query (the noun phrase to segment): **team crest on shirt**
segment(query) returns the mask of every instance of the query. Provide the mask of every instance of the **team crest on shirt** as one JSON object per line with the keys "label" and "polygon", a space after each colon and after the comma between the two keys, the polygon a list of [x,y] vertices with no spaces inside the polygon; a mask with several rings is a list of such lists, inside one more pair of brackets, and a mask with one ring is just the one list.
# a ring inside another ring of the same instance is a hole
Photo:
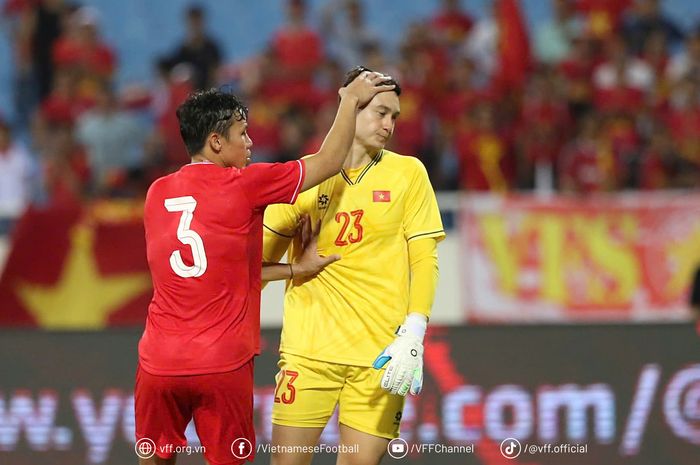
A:
{"label": "team crest on shirt", "polygon": [[323,209],[327,208],[329,201],[330,200],[328,195],[326,194],[321,194],[318,198],[318,207],[319,209]]}

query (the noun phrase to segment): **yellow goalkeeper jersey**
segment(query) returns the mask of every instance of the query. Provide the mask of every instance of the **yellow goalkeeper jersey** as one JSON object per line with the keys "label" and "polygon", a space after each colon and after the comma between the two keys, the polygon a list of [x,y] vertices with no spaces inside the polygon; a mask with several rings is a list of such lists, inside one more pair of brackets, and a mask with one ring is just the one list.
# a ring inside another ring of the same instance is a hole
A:
{"label": "yellow goalkeeper jersey", "polygon": [[300,246],[291,239],[301,214],[308,213],[314,226],[319,218],[322,224],[317,246],[321,255],[340,254],[342,258],[325,269],[314,278],[293,280],[286,283],[283,324],[280,351],[329,362],[369,367],[384,347],[393,341],[395,330],[403,321],[408,311],[410,273],[408,251],[408,242],[425,238],[443,239],[445,235],[435,195],[424,167],[418,159],[384,150],[365,166],[354,170],[346,170],[300,195],[294,205],[272,205],[267,208],[264,218],[264,261],[278,261],[287,249],[290,262],[300,253]]}

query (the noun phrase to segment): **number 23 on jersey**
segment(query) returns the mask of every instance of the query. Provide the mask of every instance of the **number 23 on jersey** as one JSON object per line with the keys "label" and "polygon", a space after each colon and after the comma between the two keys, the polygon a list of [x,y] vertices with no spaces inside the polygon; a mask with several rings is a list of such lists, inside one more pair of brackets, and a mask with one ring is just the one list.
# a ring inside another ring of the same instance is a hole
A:
{"label": "number 23 on jersey", "polygon": [[335,246],[345,246],[352,243],[356,243],[361,241],[363,237],[363,229],[361,221],[365,211],[360,209],[348,213],[343,211],[337,213],[335,217],[335,221],[340,224],[340,230],[335,240]]}

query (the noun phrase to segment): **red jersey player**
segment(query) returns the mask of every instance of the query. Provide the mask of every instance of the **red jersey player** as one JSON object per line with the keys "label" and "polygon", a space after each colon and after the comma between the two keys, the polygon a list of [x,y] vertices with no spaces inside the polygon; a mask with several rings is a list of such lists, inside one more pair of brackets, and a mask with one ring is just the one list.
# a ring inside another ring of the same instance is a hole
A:
{"label": "red jersey player", "polygon": [[[191,95],[177,110],[181,134],[192,162],[175,173],[156,180],[147,193],[144,216],[148,260],[154,287],[144,333],[139,344],[139,364],[136,375],[135,402],[137,451],[142,464],[175,464],[175,449],[186,444],[185,427],[193,417],[206,459],[211,465],[231,465],[246,462],[241,456],[253,457],[255,438],[253,426],[253,358],[259,351],[259,310],[261,281],[262,223],[265,206],[274,203],[293,203],[299,193],[316,185],[339,172],[354,137],[356,112],[379,92],[392,90],[395,86],[382,84],[389,78],[378,73],[365,72],[348,87],[339,90],[340,102],[335,120],[320,150],[311,157],[282,164],[249,164],[252,142],[247,133],[247,109],[236,96],[212,89]],[[231,447],[233,442],[242,438],[250,441],[243,446]]]}

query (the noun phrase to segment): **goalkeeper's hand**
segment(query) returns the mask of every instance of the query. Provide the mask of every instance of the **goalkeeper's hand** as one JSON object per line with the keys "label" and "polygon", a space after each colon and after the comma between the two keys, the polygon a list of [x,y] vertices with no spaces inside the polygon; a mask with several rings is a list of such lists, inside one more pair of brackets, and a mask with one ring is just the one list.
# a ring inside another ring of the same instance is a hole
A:
{"label": "goalkeeper's hand", "polygon": [[427,325],[427,320],[424,315],[416,313],[410,313],[396,332],[397,336],[392,344],[385,348],[383,352],[375,359],[373,366],[376,370],[386,367],[380,386],[394,394],[405,396],[410,390],[411,394],[416,395],[421,392],[423,379],[423,340]]}

